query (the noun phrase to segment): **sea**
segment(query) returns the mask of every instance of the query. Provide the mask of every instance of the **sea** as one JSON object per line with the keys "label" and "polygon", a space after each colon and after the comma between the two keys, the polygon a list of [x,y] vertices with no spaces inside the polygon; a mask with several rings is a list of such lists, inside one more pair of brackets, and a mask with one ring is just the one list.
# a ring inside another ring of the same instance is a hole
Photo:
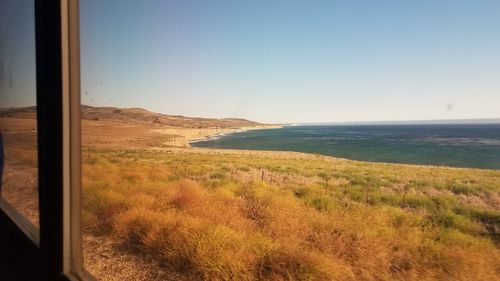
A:
{"label": "sea", "polygon": [[500,124],[386,124],[370,125],[306,125],[286,126],[282,128],[244,131],[221,136],[203,141],[191,143],[192,146],[199,147],[237,149],[258,150],[291,151],[313,153],[355,160],[374,162],[401,163],[491,169],[500,170]]}

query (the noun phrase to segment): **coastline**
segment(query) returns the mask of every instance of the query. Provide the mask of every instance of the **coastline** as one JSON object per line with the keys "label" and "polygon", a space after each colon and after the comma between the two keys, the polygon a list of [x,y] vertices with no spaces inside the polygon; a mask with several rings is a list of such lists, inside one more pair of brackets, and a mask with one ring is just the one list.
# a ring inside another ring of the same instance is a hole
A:
{"label": "coastline", "polygon": [[262,125],[264,126],[248,127],[243,127],[235,129],[222,129],[223,131],[216,133],[212,135],[208,135],[201,138],[195,139],[189,139],[188,142],[191,143],[200,142],[204,141],[217,139],[221,137],[236,133],[239,133],[254,130],[259,130],[274,129],[283,128],[283,126],[281,125]]}
{"label": "coastline", "polygon": [[[285,129],[274,131],[258,131],[254,133],[237,134],[214,141],[208,141],[192,145],[198,147],[228,149],[279,150],[315,153],[329,156],[345,158],[366,162],[379,163],[411,164],[429,166],[436,166],[460,168],[473,168],[500,171],[498,159],[498,134],[486,134],[485,130],[494,129],[498,127],[445,127],[441,131],[441,127],[423,128],[410,126],[398,128],[383,127],[374,129],[363,127],[343,128],[323,126],[313,126],[296,129]],[[435,133],[439,129],[439,133]]]}
{"label": "coastline", "polygon": [[252,130],[271,129],[275,129],[284,127],[281,125],[261,125],[257,126],[246,127],[228,128],[190,128],[174,127],[168,128],[154,129],[151,131],[166,135],[174,136],[165,143],[165,144],[169,146],[180,147],[191,147],[190,143],[205,141],[219,138],[230,134],[248,131]]}

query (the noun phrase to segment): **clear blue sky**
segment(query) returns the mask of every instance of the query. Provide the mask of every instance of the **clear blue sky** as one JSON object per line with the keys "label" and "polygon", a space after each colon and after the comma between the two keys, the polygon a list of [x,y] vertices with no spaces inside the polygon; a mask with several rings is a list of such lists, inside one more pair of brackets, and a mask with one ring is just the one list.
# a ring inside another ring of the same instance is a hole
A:
{"label": "clear blue sky", "polygon": [[81,5],[82,103],[99,106],[140,107],[168,114],[209,117],[241,117],[264,122],[315,122],[478,118],[500,118],[500,1],[459,0],[329,1],[245,1],[231,0],[223,1],[191,0],[123,1],[84,0]]}
{"label": "clear blue sky", "polygon": [[35,65],[36,61],[35,52],[34,0],[0,0],[0,107],[10,107],[33,106],[36,102],[36,73]]}

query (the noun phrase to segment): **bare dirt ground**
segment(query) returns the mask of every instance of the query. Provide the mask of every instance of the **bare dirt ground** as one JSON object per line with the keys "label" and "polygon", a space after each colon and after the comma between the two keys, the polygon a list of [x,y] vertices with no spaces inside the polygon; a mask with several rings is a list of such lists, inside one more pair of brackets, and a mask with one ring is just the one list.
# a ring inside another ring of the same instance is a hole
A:
{"label": "bare dirt ground", "polygon": [[[85,147],[91,147],[117,149],[123,149],[138,148],[158,146],[165,146],[173,140],[179,139],[180,135],[166,134],[154,131],[152,127],[141,124],[134,123],[130,124],[121,120],[101,120],[97,121],[89,120],[82,120],[82,145]],[[179,146],[183,146],[178,140],[174,145]]]}
{"label": "bare dirt ground", "polygon": [[156,260],[147,256],[131,253],[126,251],[119,245],[104,236],[100,236],[84,235],[83,240],[85,267],[91,274],[99,280],[120,281],[126,280],[145,281],[156,281],[165,280],[163,281],[177,280],[181,281],[190,279],[188,277],[180,275],[173,270],[170,270],[163,265],[158,264]]}

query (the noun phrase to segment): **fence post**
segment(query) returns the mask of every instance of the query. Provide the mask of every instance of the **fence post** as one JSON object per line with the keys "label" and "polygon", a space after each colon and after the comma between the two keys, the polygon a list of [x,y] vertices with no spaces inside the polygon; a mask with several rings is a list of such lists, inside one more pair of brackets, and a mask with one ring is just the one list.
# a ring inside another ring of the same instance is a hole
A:
{"label": "fence post", "polygon": [[406,200],[407,188],[406,183],[403,187],[403,208],[406,208]]}

